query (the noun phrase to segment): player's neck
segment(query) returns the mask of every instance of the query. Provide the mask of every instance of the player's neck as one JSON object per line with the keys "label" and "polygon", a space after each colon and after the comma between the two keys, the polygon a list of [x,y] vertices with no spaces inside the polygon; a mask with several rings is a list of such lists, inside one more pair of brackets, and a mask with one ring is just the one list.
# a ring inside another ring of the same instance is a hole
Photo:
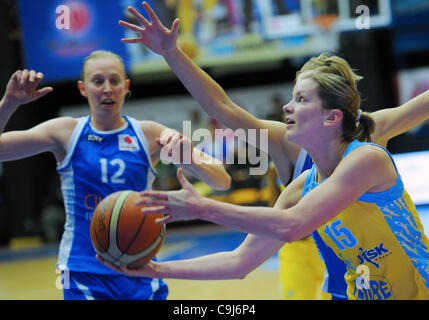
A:
{"label": "player's neck", "polygon": [[342,159],[348,144],[340,144],[333,142],[322,145],[324,147],[319,147],[310,151],[308,151],[313,160],[316,165],[317,169],[317,181],[320,182],[325,179],[329,177],[334,171]]}
{"label": "player's neck", "polygon": [[97,117],[96,115],[92,115],[91,118],[91,124],[96,130],[103,131],[110,131],[121,128],[124,124],[126,121],[121,115],[113,117]]}

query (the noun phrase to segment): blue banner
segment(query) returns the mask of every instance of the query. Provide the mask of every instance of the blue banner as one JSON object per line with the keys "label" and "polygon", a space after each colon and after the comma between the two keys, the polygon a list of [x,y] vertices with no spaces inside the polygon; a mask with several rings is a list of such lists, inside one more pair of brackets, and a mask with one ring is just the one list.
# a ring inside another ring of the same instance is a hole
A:
{"label": "blue banner", "polygon": [[95,50],[109,50],[121,56],[127,65],[125,45],[119,40],[124,36],[123,28],[118,25],[118,21],[124,17],[124,13],[118,0],[88,0],[84,1],[80,0],[19,0],[19,14],[21,27],[23,35],[23,54],[25,68],[34,69],[44,73],[46,81],[66,81],[79,79],[84,58]]}

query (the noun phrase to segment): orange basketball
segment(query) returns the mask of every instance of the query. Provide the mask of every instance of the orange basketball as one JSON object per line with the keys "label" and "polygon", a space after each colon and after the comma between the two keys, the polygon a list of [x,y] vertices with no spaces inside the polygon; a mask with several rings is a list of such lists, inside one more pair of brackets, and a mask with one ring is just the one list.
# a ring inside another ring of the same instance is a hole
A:
{"label": "orange basketball", "polygon": [[142,266],[156,256],[164,241],[166,233],[166,229],[164,224],[156,224],[155,220],[163,216],[160,214],[141,214],[141,208],[135,204],[140,197],[138,192],[127,190],[113,193],[103,199],[97,206],[94,212],[91,220],[90,231],[91,239],[96,252],[103,258],[116,266],[125,265],[131,268],[136,268]]}

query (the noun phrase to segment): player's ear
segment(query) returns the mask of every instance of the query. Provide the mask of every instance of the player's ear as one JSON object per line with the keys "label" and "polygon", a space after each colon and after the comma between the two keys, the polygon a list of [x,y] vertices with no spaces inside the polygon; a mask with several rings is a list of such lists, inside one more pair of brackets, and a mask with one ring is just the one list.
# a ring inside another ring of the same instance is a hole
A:
{"label": "player's ear", "polygon": [[77,83],[78,88],[82,96],[86,97],[87,99],[88,95],[88,94],[85,88],[85,86],[83,82],[84,81],[79,80]]}
{"label": "player's ear", "polygon": [[324,120],[324,125],[327,126],[331,126],[340,124],[343,118],[343,114],[341,110],[337,109],[331,109],[330,111],[329,109],[325,122]]}
{"label": "player's ear", "polygon": [[125,87],[125,89],[128,91],[130,87],[130,81],[131,83],[130,79],[126,79],[125,84],[126,82]]}

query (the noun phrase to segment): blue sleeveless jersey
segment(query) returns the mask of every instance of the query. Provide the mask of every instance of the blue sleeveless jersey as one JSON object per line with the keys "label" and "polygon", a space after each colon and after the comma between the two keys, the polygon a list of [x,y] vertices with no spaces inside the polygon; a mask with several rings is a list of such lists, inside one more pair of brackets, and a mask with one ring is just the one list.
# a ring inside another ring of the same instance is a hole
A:
{"label": "blue sleeveless jersey", "polygon": [[122,190],[133,190],[137,191],[150,190],[155,177],[155,171],[150,161],[150,152],[148,143],[136,120],[125,116],[126,122],[121,128],[111,131],[99,131],[91,126],[89,115],[79,120],[72,134],[65,159],[56,167],[61,177],[61,188],[65,206],[66,216],[65,230],[60,244],[59,257],[57,264],[57,269],[98,274],[118,275],[117,273],[99,262],[95,257],[95,253],[90,236],[90,223],[93,212],[98,203],[109,194]]}

